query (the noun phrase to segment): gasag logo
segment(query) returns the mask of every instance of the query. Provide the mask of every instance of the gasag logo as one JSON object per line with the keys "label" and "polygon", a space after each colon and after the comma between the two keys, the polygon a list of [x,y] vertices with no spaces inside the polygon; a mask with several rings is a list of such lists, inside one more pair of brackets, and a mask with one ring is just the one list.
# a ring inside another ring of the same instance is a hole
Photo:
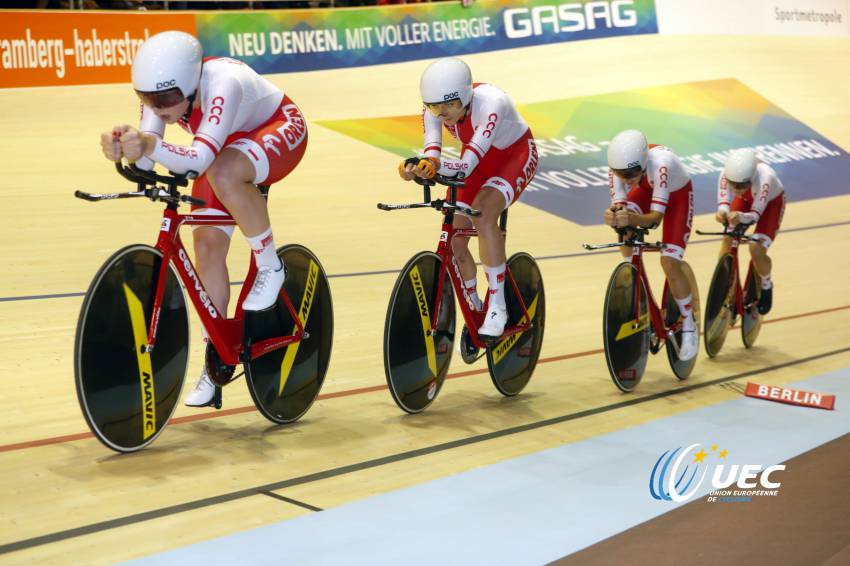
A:
{"label": "gasag logo", "polygon": [[708,451],[699,442],[683,448],[679,447],[673,450],[667,450],[658,458],[650,474],[649,488],[651,496],[657,500],[683,502],[692,498],[700,489],[708,476],[712,489],[708,498],[709,502],[751,501],[753,496],[776,496],[781,485],[780,481],[774,481],[773,475],[785,469],[785,465],[776,465],[765,467],[758,464],[732,464],[727,461],[728,450],[719,450],[716,444],[712,445]]}
{"label": "gasag logo", "polygon": [[505,10],[503,16],[506,34],[509,39],[517,39],[556,33],[580,32],[586,30],[634,27],[639,23],[633,0],[612,0],[581,3],[569,3],[537,6],[532,8],[516,8]]}

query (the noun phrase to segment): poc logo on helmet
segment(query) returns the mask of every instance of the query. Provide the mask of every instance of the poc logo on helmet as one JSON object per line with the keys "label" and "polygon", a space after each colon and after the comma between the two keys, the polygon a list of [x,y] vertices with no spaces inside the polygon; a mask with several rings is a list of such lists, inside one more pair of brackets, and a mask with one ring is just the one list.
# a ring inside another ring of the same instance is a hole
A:
{"label": "poc logo on helmet", "polygon": [[158,82],[156,85],[156,90],[160,90],[176,86],[176,79],[173,79],[168,81]]}
{"label": "poc logo on helmet", "polygon": [[448,101],[460,98],[459,93],[457,91],[444,95],[444,101]]}
{"label": "poc logo on helmet", "polygon": [[634,162],[629,162],[626,167],[627,168],[631,168],[636,167],[640,165],[640,162],[638,161],[632,161]]}

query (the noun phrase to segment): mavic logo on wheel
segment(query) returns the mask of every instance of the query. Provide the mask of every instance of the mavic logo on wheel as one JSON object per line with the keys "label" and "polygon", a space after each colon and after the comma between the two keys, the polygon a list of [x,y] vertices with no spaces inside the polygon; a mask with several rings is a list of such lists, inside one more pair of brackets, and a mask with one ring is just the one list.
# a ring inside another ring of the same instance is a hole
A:
{"label": "mavic logo on wheel", "polygon": [[[499,342],[492,352],[493,365],[498,364],[501,360],[513,347],[517,343],[524,332],[519,332],[506,337],[503,341]],[[533,319],[537,308],[539,292],[535,297],[528,309],[528,313],[531,319]],[[528,320],[524,315],[520,321],[520,325],[525,324]]]}
{"label": "mavic logo on wheel", "polygon": [[431,318],[429,312],[427,299],[418,266],[414,265],[410,271],[409,275],[417,302],[420,315],[426,352],[428,366],[433,376],[437,375],[436,355],[432,333]]}
{"label": "mavic logo on wheel", "polygon": [[146,438],[155,431],[155,402],[153,376],[146,372],[142,372],[142,385],[143,407],[144,438]]}
{"label": "mavic logo on wheel", "polygon": [[639,320],[634,319],[623,323],[620,328],[615,338],[615,341],[619,341],[638,333],[646,329],[649,321],[649,314],[647,312],[641,316]]}
{"label": "mavic logo on wheel", "polygon": [[[650,475],[649,488],[651,496],[657,500],[684,502],[693,497],[701,487],[709,471],[713,467],[710,483],[713,489],[709,494],[708,502],[751,501],[753,496],[776,496],[781,483],[772,481],[771,474],[785,470],[785,465],[776,465],[772,466],[727,464],[728,450],[719,450],[716,443],[709,448],[696,443],[685,448],[679,447],[674,450],[667,450],[657,460]],[[734,485],[737,489],[729,490]]]}
{"label": "mavic logo on wheel", "polygon": [[127,284],[123,283],[123,287],[130,319],[138,365],[141,393],[142,415],[142,438],[146,439],[156,432],[156,410],[154,380],[150,353],[147,349],[147,330],[143,305],[137,296]]}
{"label": "mavic logo on wheel", "polygon": [[[298,315],[302,328],[306,329],[307,323],[315,297],[319,271],[318,265],[311,259],[308,268],[307,279],[304,292],[299,309]],[[287,381],[290,374],[301,342],[299,341],[288,346],[281,364],[279,387],[279,396],[282,396]]]}

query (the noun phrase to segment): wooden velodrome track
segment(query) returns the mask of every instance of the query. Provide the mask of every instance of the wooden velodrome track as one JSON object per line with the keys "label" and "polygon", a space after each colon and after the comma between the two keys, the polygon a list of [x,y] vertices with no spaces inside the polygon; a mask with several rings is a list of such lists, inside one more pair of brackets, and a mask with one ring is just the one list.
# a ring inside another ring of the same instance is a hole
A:
{"label": "wooden velodrome track", "polygon": [[[117,248],[133,242],[153,243],[162,207],[139,201],[90,204],[71,198],[74,188],[106,193],[126,188],[98,150],[98,133],[114,124],[136,120],[135,98],[127,85],[0,90],[0,157],[0,236],[3,271],[0,286],[0,563],[116,562],[309,513],[382,492],[597,435],[740,395],[712,381],[754,371],[760,382],[780,384],[850,365],[848,352],[834,353],[850,343],[847,196],[792,203],[773,252],[777,290],[774,308],[754,350],[745,351],[734,333],[720,358],[709,362],[702,352],[693,378],[679,385],[671,375],[664,355],[653,358],[637,393],[625,397],[612,386],[599,348],[604,284],[617,259],[614,255],[577,256],[582,241],[607,242],[613,234],[602,226],[582,227],[520,204],[511,213],[509,252],[527,250],[539,258],[547,293],[548,317],[541,361],[527,390],[517,398],[503,399],[491,385],[483,359],[471,368],[455,358],[451,376],[436,403],[420,416],[404,417],[385,388],[381,343],[388,295],[398,270],[413,252],[436,247],[438,216],[425,211],[387,214],[375,210],[375,202],[405,202],[419,194],[397,180],[395,156],[313,124],[307,156],[294,174],[271,191],[271,214],[278,242],[301,242],[314,249],[331,277],[336,323],[333,356],[321,398],[303,419],[291,427],[274,427],[256,412],[241,380],[225,389],[223,411],[177,409],[176,421],[150,448],[126,457],[114,454],[89,435],[75,397],[72,367],[74,332],[83,293],[100,264]],[[806,38],[732,38],[649,36],[591,41],[467,56],[476,78],[500,85],[518,102],[526,103],[696,80],[735,77],[846,150],[850,150],[850,75],[840,70],[850,58],[850,41]],[[419,62],[356,69],[273,76],[312,121],[411,114],[417,110]],[[716,257],[716,244],[690,245],[687,255],[705,296]],[[230,256],[233,279],[241,279],[248,254],[242,237],[237,237]],[[203,356],[194,317],[188,383],[196,378]],[[695,227],[713,228],[710,217],[699,216]],[[654,258],[648,264],[655,278],[661,271]]]}

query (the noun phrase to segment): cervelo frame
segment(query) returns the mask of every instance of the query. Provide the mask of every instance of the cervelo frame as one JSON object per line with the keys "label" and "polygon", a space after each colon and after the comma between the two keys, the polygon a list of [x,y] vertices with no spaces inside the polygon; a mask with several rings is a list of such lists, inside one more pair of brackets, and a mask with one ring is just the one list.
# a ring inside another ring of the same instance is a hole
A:
{"label": "cervelo frame", "polygon": [[[734,316],[741,316],[745,311],[745,306],[743,302],[743,288],[738,261],[738,254],[740,242],[743,241],[751,242],[756,240],[745,234],[746,230],[752,225],[740,223],[730,230],[728,224],[724,224],[724,232],[705,232],[700,230],[696,230],[697,235],[710,236],[721,236],[731,238],[729,253],[732,257],[732,261],[730,278],[732,279],[735,291],[734,306],[735,304]],[[742,280],[745,282],[749,280],[752,274],[754,267],[750,260],[746,277]]]}
{"label": "cervelo frame", "polygon": [[[442,259],[436,294],[436,300],[432,313],[431,328],[437,328],[437,318],[439,313],[445,274],[448,272],[457,296],[464,298],[459,303],[473,345],[478,348],[486,348],[487,344],[478,337],[477,331],[484,321],[489,302],[489,293],[480,312],[473,310],[473,303],[466,290],[459,267],[455,259],[451,244],[455,237],[473,238],[479,236],[476,229],[456,229],[453,225],[455,210],[471,217],[481,215],[480,211],[456,204],[457,188],[463,186],[465,182],[437,174],[431,179],[413,179],[423,187],[423,202],[407,205],[396,205],[378,204],[378,209],[388,210],[429,207],[444,212],[444,219],[436,253]],[[500,339],[526,331],[532,327],[531,318],[510,270],[506,265],[506,279],[514,293],[522,310],[523,316],[519,324],[506,327]],[[449,198],[432,200],[430,189],[437,183],[449,186]],[[503,238],[506,233],[507,209],[501,215],[499,223]],[[448,271],[450,263],[453,270]]]}
{"label": "cervelo frame", "polygon": [[[244,329],[244,312],[241,304],[253,284],[257,271],[255,263],[251,257],[249,268],[238,299],[234,318],[226,319],[226,313],[220,313],[212,303],[182,242],[178,231],[181,226],[237,225],[231,215],[223,216],[185,215],[176,213],[180,202],[204,206],[205,201],[177,193],[177,187],[185,187],[189,184],[186,176],[164,176],[117,162],[116,168],[120,174],[137,185],[138,192],[98,195],[76,191],[74,196],[92,201],[121,198],[146,197],[153,201],[165,201],[167,205],[164,211],[158,239],[154,247],[163,254],[163,260],[160,267],[150,326],[144,350],[151,352],[155,346],[160,312],[169,262],[173,265],[223,363],[230,365],[247,362],[276,349],[282,348],[306,338],[302,323],[285,291],[281,288],[280,295],[296,326],[292,335],[272,338],[253,343]],[[159,187],[155,183],[164,183],[168,188]]]}
{"label": "cervelo frame", "polygon": [[[596,245],[584,244],[585,249],[591,250],[614,247],[632,247],[632,253],[630,262],[636,269],[639,281],[643,282],[643,285],[635,285],[635,326],[639,329],[645,314],[640,312],[641,287],[645,287],[647,296],[647,306],[654,337],[656,341],[656,347],[679,331],[683,320],[678,320],[671,326],[667,327],[662,316],[661,311],[654,298],[644,266],[642,258],[643,252],[660,252],[664,246],[664,242],[648,243],[644,242],[644,236],[649,233],[649,229],[636,227],[626,229],[634,233],[621,243]],[[671,341],[678,355],[678,345],[675,340]],[[625,230],[617,229],[619,233],[624,234]],[[665,289],[669,285],[665,280]]]}

